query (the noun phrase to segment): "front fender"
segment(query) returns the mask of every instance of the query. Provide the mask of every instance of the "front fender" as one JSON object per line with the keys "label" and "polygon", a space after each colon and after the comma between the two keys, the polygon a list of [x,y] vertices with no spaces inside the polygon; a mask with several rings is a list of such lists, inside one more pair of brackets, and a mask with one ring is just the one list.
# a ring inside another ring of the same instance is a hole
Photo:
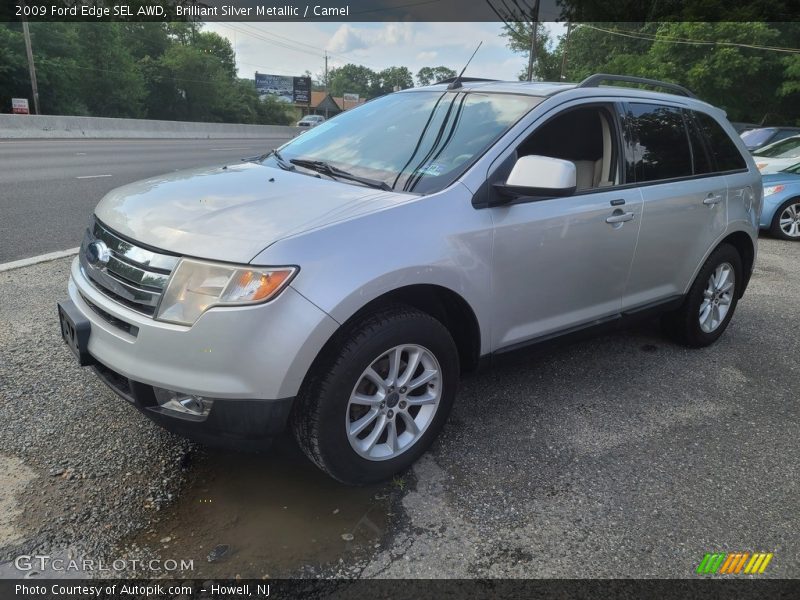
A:
{"label": "front fender", "polygon": [[293,288],[341,324],[368,303],[389,292],[409,285],[426,284],[447,288],[462,297],[473,310],[481,327],[482,353],[487,353],[490,334],[488,329],[491,292],[491,254],[492,240],[491,217],[488,210],[476,210],[471,204],[472,193],[458,182],[443,192],[281,240],[264,251],[252,261],[258,264],[297,264],[301,269],[292,283]]}

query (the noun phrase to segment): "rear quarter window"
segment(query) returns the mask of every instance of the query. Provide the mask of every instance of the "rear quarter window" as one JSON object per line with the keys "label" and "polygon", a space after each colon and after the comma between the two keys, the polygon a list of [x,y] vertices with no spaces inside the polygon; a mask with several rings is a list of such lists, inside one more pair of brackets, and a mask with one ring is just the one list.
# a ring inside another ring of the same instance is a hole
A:
{"label": "rear quarter window", "polygon": [[697,123],[704,134],[708,144],[709,150],[715,162],[716,171],[721,172],[747,169],[746,162],[737,147],[719,123],[711,116],[698,111],[692,111]]}

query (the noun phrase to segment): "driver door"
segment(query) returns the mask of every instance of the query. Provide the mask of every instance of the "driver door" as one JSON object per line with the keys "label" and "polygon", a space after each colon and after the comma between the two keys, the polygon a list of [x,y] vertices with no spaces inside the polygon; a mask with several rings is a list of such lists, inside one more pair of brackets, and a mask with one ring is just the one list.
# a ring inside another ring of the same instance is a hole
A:
{"label": "driver door", "polygon": [[[566,197],[542,197],[522,198],[511,204],[491,207],[494,228],[492,281],[493,311],[492,350],[504,350],[613,318],[619,315],[635,249],[642,215],[642,198],[638,188],[626,188],[622,164],[622,135],[614,105],[577,105],[557,110],[540,125],[535,125],[531,135],[508,157],[497,159],[505,165],[513,164],[518,154],[533,146],[540,156],[549,148],[547,140],[568,139],[573,133],[582,135],[584,139],[591,134],[584,125],[570,121],[584,119],[593,128],[591,116],[578,116],[575,110],[597,110],[606,115],[606,125],[600,130],[603,161],[602,184],[595,181]],[[585,162],[595,156],[596,150],[553,142],[553,158]],[[537,141],[535,137],[540,130],[545,139]],[[503,176],[504,169],[501,165],[496,172]]]}

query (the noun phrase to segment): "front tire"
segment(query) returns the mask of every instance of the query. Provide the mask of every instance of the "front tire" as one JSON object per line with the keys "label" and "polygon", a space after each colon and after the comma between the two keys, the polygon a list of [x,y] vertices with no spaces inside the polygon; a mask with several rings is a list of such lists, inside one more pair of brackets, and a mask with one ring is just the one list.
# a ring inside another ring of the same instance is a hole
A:
{"label": "front tire", "polygon": [[690,347],[704,347],[713,344],[725,331],[735,311],[743,282],[741,257],[736,249],[728,244],[722,244],[713,251],[700,270],[680,309],[664,317],[664,328],[677,342]]}
{"label": "front tire", "polygon": [[776,211],[771,222],[770,232],[774,237],[785,240],[800,241],[800,198],[795,198],[785,201]]}
{"label": "front tire", "polygon": [[357,485],[385,480],[411,466],[428,448],[447,419],[456,393],[459,373],[458,351],[449,332],[439,321],[427,314],[407,306],[391,306],[367,315],[337,333],[315,362],[300,392],[291,420],[293,432],[302,450],[319,468],[343,483]]}

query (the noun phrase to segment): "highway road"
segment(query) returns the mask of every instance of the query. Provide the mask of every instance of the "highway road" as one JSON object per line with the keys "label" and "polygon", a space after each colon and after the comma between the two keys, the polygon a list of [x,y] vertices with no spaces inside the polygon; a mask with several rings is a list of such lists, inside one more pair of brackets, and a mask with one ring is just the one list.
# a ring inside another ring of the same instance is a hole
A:
{"label": "highway road", "polygon": [[0,264],[78,246],[91,213],[102,196],[115,187],[151,176],[182,169],[238,162],[242,158],[262,153],[279,145],[286,138],[266,138],[262,139],[149,139],[103,140],[97,139],[75,140],[0,140]]}

